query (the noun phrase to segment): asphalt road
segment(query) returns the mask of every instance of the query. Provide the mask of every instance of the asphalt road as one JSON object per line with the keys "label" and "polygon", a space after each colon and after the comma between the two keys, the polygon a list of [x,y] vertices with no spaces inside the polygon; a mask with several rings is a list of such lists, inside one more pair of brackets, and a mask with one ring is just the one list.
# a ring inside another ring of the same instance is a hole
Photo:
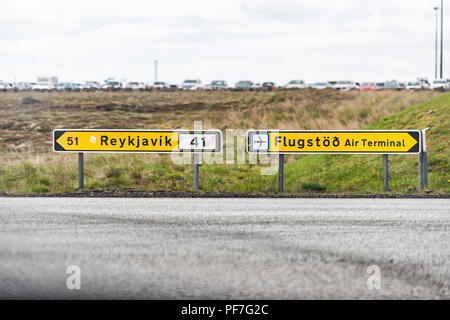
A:
{"label": "asphalt road", "polygon": [[[450,299],[450,199],[194,199],[0,198],[0,298],[61,298],[77,299],[84,298],[183,299],[370,299],[387,298]],[[80,290],[68,290],[66,269],[73,264],[80,268]]]}

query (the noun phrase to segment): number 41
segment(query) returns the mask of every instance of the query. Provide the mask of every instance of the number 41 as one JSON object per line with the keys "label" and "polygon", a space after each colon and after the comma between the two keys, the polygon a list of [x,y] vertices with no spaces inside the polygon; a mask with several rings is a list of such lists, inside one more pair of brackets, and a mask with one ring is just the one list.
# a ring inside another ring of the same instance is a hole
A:
{"label": "number 41", "polygon": [[[199,146],[198,139],[197,137],[194,137],[191,142],[190,145],[195,146],[195,147]],[[206,142],[204,136],[203,138],[201,138],[203,148],[204,147],[206,146]]]}

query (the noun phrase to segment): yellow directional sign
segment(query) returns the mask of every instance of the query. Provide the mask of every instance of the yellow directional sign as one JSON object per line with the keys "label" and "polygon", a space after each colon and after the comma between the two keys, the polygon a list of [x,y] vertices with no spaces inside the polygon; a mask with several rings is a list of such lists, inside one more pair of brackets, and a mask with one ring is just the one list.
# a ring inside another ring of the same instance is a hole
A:
{"label": "yellow directional sign", "polygon": [[349,153],[358,154],[396,154],[413,153],[418,154],[421,150],[421,133],[417,130],[364,131],[299,131],[265,130],[251,130],[247,132],[247,152],[252,153],[302,154],[330,153],[331,154],[345,154]]}
{"label": "yellow directional sign", "polygon": [[55,152],[144,152],[157,153],[202,152],[220,152],[222,144],[222,134],[220,130],[112,130],[92,130],[70,129],[56,129],[53,133],[53,143]]}

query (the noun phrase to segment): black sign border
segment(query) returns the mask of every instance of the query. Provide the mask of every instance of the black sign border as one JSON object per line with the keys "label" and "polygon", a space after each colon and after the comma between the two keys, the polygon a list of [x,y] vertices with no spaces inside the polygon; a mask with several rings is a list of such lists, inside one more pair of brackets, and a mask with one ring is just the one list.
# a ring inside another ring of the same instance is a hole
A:
{"label": "black sign border", "polygon": [[[221,130],[214,129],[202,130],[192,130],[176,129],[172,130],[168,129],[152,129],[148,130],[142,129],[74,129],[53,129],[53,152],[80,153],[144,153],[167,154],[176,153],[180,154],[185,153],[222,153],[222,134]],[[191,134],[199,134],[216,133],[216,141],[217,149],[213,150],[211,149],[205,150],[185,150],[187,149],[176,151],[128,151],[112,150],[108,151],[96,150],[66,150],[58,143],[55,141],[62,135],[67,132],[137,132],[135,133],[144,132],[169,132]]]}
{"label": "black sign border", "polygon": [[[281,130],[271,129],[269,130],[259,129],[257,130],[248,130],[246,134],[246,150],[248,154],[266,154],[281,155],[279,154],[288,155],[297,155],[302,154],[306,155],[311,154],[359,154],[363,155],[376,154],[420,154],[422,151],[422,135],[420,130]],[[340,151],[334,152],[303,152],[299,151],[291,152],[280,152],[258,151],[250,151],[250,133],[271,133],[269,132],[290,133],[378,133],[409,133],[417,142],[410,150],[402,152],[380,152],[376,151],[372,152],[358,152],[354,151],[344,152]],[[413,136],[417,135],[418,137]]]}

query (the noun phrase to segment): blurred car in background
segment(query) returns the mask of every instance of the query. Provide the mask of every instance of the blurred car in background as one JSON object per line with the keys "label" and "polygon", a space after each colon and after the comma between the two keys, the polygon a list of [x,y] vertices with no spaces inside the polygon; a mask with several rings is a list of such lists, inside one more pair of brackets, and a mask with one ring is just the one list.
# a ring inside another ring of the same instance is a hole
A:
{"label": "blurred car in background", "polygon": [[215,80],[211,82],[210,86],[209,86],[211,90],[220,90],[227,89],[228,87],[228,85],[226,81],[222,80]]}
{"label": "blurred car in background", "polygon": [[20,91],[31,90],[32,87],[30,83],[24,82],[17,82],[13,83],[13,90]]}
{"label": "blurred car in background", "polygon": [[[162,81],[157,81],[150,85],[150,87],[151,89],[162,90],[168,89],[171,86],[167,83]],[[149,88],[149,86],[146,87]]]}
{"label": "blurred car in background", "polygon": [[372,90],[376,89],[376,84],[373,82],[363,82],[359,87],[360,91],[365,91]]}
{"label": "blurred car in background", "polygon": [[83,89],[83,84],[79,83],[74,83],[73,86],[73,90],[76,91],[82,91]]}
{"label": "blurred car in background", "polygon": [[68,90],[72,90],[74,87],[75,86],[71,83],[67,82],[60,82],[56,84],[56,90],[59,91]]}
{"label": "blurred car in background", "polygon": [[55,89],[56,85],[55,87],[53,84],[46,82],[39,82],[32,85],[32,90],[39,91],[47,91]]}
{"label": "blurred car in background", "polygon": [[254,83],[252,87],[252,89],[259,90],[263,89],[262,83]]}
{"label": "blurred car in background", "polygon": [[136,82],[132,81],[133,82],[128,82],[124,85],[124,89],[127,90],[144,90],[146,89],[146,85],[140,82]]}
{"label": "blurred car in background", "polygon": [[439,79],[435,79],[437,80],[433,80],[430,86],[430,89],[435,90],[448,90],[449,88],[449,84],[445,81],[447,80]]}
{"label": "blurred car in background", "polygon": [[302,80],[291,80],[287,85],[286,83],[285,88],[288,89],[304,89],[306,86],[304,81]]}
{"label": "blurred car in background", "polygon": [[85,90],[91,91],[93,90],[97,90],[101,88],[101,84],[99,82],[95,81],[87,81],[83,84],[82,89]]}
{"label": "blurred car in background", "polygon": [[249,90],[253,89],[255,84],[251,81],[245,80],[241,80],[243,81],[238,81],[235,85],[235,89],[238,90]]}
{"label": "blurred car in background", "polygon": [[13,85],[11,83],[5,82],[0,80],[0,91],[8,91],[13,90]]}
{"label": "blurred car in background", "polygon": [[334,89],[338,81],[327,81],[328,85],[329,83],[330,88],[333,88]]}
{"label": "blurred car in background", "polygon": [[359,87],[354,81],[346,80],[340,80],[342,81],[337,81],[337,82],[334,86],[334,88],[339,90],[346,91],[359,89]]}
{"label": "blurred car in background", "polygon": [[407,90],[421,90],[422,88],[422,84],[418,81],[414,81],[410,82],[407,82],[406,87]]}
{"label": "blurred car in background", "polygon": [[430,84],[427,78],[423,77],[419,77],[418,79],[417,77],[417,81],[419,81],[421,83],[422,89],[430,89]]}
{"label": "blurred car in background", "polygon": [[376,84],[376,88],[374,89],[378,90],[381,90],[385,88],[385,83],[383,82],[377,82]]}
{"label": "blurred car in background", "polygon": [[383,89],[398,90],[399,90],[402,88],[396,80],[385,81]]}
{"label": "blurred car in background", "polygon": [[187,79],[186,81],[185,79],[181,85],[181,89],[184,90],[197,90],[201,89],[201,80],[197,79]]}
{"label": "blurred car in background", "polygon": [[116,80],[112,78],[108,78],[105,82],[101,87],[101,89],[108,90],[118,89],[122,89],[123,87],[123,81],[119,80]]}
{"label": "blurred car in background", "polygon": [[268,91],[275,89],[276,89],[276,84],[273,82],[263,82],[261,87],[265,90],[270,90]]}
{"label": "blurred car in background", "polygon": [[318,83],[313,83],[308,85],[308,88],[316,89],[320,90],[333,88],[333,86],[326,82],[316,82]]}

